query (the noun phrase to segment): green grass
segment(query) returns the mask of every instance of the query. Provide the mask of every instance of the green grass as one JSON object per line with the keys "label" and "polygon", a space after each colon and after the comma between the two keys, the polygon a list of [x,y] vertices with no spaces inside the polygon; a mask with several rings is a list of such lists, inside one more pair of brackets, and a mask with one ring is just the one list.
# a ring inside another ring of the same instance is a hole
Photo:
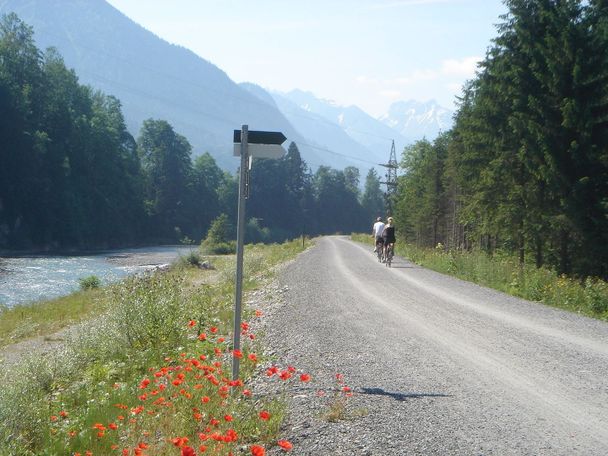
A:
{"label": "green grass", "polygon": [[[397,242],[396,253],[405,257],[415,263],[433,270],[447,274],[529,300],[541,302],[548,305],[604,320],[608,320],[608,283],[598,279],[588,278],[583,284],[578,280],[559,275],[545,268],[537,268],[531,264],[520,265],[515,256],[499,252],[492,256],[480,251],[467,252],[446,251],[442,249],[424,249]],[[358,242],[373,244],[371,237],[363,234],[356,234],[351,237]]]}
{"label": "green grass", "polygon": [[74,324],[84,319],[99,315],[105,311],[106,302],[104,298],[105,291],[100,289],[89,289],[76,292],[67,296],[47,301],[37,302],[30,304],[0,309],[0,347],[38,336],[44,336],[52,334],[66,327]]}
{"label": "green grass", "polygon": [[[124,447],[132,450],[140,444],[148,447],[144,454],[173,455],[179,452],[171,439],[186,437],[194,448],[204,443],[209,446],[209,453],[220,455],[248,453],[248,445],[255,443],[270,447],[275,444],[284,412],[284,401],[248,395],[244,384],[229,385],[232,356],[230,349],[234,295],[234,257],[212,258],[216,270],[203,270],[183,264],[169,271],[142,278],[133,278],[105,289],[76,293],[70,297],[30,306],[31,318],[36,311],[50,319],[66,302],[94,303],[94,310],[74,310],[72,317],[81,320],[94,314],[96,318],[85,323],[54,352],[39,356],[33,353],[8,369],[0,369],[0,423],[0,454],[39,455],[60,455],[91,451],[95,454],[119,454]],[[278,245],[245,247],[245,291],[250,291],[270,280],[276,265],[293,257],[302,250],[300,241]],[[249,338],[247,330],[242,339],[241,378],[246,380],[257,372],[255,359],[247,357],[258,349],[258,338]],[[253,316],[255,309],[245,308],[243,319],[248,322]],[[271,418],[264,422],[258,415],[261,410],[269,411]],[[233,431],[238,436],[236,441],[220,441]],[[19,308],[8,312],[12,317],[19,316]],[[4,312],[0,320],[8,323],[11,319]],[[15,331],[14,327],[1,335],[6,338]],[[282,381],[275,378],[263,376],[265,381]],[[203,441],[197,436],[202,431],[207,440]],[[144,379],[150,380],[150,384],[142,387]]]}

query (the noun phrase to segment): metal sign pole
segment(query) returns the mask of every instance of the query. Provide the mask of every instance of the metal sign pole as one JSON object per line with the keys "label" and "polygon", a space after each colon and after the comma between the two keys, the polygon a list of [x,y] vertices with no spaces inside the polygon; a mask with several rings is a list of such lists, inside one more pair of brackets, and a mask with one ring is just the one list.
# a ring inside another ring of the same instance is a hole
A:
{"label": "metal sign pole", "polygon": [[[237,257],[236,273],[235,296],[234,326],[233,345],[233,350],[240,350],[241,319],[243,266],[245,219],[246,187],[247,177],[249,165],[248,142],[248,125],[242,125],[240,153],[241,158],[240,165],[239,190],[237,234],[236,259]],[[239,376],[239,358],[236,356],[232,356],[232,380],[238,380]]]}

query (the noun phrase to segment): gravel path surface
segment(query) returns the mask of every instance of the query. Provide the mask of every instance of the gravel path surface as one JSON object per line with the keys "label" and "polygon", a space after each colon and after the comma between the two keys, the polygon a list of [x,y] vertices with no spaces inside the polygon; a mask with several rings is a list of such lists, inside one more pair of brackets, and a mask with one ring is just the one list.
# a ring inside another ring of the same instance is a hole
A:
{"label": "gravel path surface", "polygon": [[[398,257],[390,270],[377,262],[370,248],[341,237],[326,237],[284,269],[274,290],[253,294],[249,303],[267,314],[262,320],[265,347],[278,365],[292,365],[312,376],[311,383],[292,382],[285,391],[290,411],[281,436],[294,443],[293,455],[608,455],[608,324],[518,299],[421,268]],[[277,383],[265,383],[269,394],[277,394]],[[349,398],[342,389],[347,386],[353,390]],[[343,383],[336,382],[336,374],[343,375]],[[269,454],[281,453],[275,446]]]}

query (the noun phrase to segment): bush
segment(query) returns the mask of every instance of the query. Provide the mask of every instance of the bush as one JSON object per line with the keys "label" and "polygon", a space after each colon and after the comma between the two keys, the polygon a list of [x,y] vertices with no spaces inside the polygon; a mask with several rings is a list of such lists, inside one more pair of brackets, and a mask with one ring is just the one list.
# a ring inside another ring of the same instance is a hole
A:
{"label": "bush", "polygon": [[266,227],[262,227],[260,224],[260,219],[256,218],[250,218],[247,222],[245,232],[245,243],[266,243],[270,241],[271,236],[270,229]]}
{"label": "bush", "polygon": [[100,279],[96,276],[92,275],[87,277],[79,279],[79,282],[81,290],[83,290],[96,289],[100,287],[101,283]]}
{"label": "bush", "polygon": [[206,239],[201,244],[201,249],[204,254],[230,254],[236,252],[236,242],[230,240],[229,237],[233,230],[226,214],[220,214],[212,223],[208,231]]}
{"label": "bush", "polygon": [[203,262],[203,261],[200,254],[199,253],[195,251],[191,251],[191,252],[186,255],[187,256],[180,257],[180,259],[179,263],[182,265],[192,267],[200,267]]}
{"label": "bush", "polygon": [[236,241],[228,241],[230,242],[221,243],[210,245],[206,245],[203,243],[202,249],[204,253],[209,254],[221,255],[234,254],[236,251]]}

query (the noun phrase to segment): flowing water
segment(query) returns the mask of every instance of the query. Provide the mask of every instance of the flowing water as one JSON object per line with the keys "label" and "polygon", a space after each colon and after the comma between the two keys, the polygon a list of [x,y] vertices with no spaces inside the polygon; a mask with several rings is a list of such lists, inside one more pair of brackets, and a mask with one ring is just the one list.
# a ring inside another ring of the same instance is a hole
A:
{"label": "flowing water", "polygon": [[0,257],[0,305],[10,306],[67,295],[79,289],[79,279],[94,275],[100,279],[102,284],[114,282],[129,275],[148,270],[169,264],[181,255],[186,255],[197,248],[182,246],[163,246],[146,248],[117,250],[82,256],[38,256],[16,257]]}

